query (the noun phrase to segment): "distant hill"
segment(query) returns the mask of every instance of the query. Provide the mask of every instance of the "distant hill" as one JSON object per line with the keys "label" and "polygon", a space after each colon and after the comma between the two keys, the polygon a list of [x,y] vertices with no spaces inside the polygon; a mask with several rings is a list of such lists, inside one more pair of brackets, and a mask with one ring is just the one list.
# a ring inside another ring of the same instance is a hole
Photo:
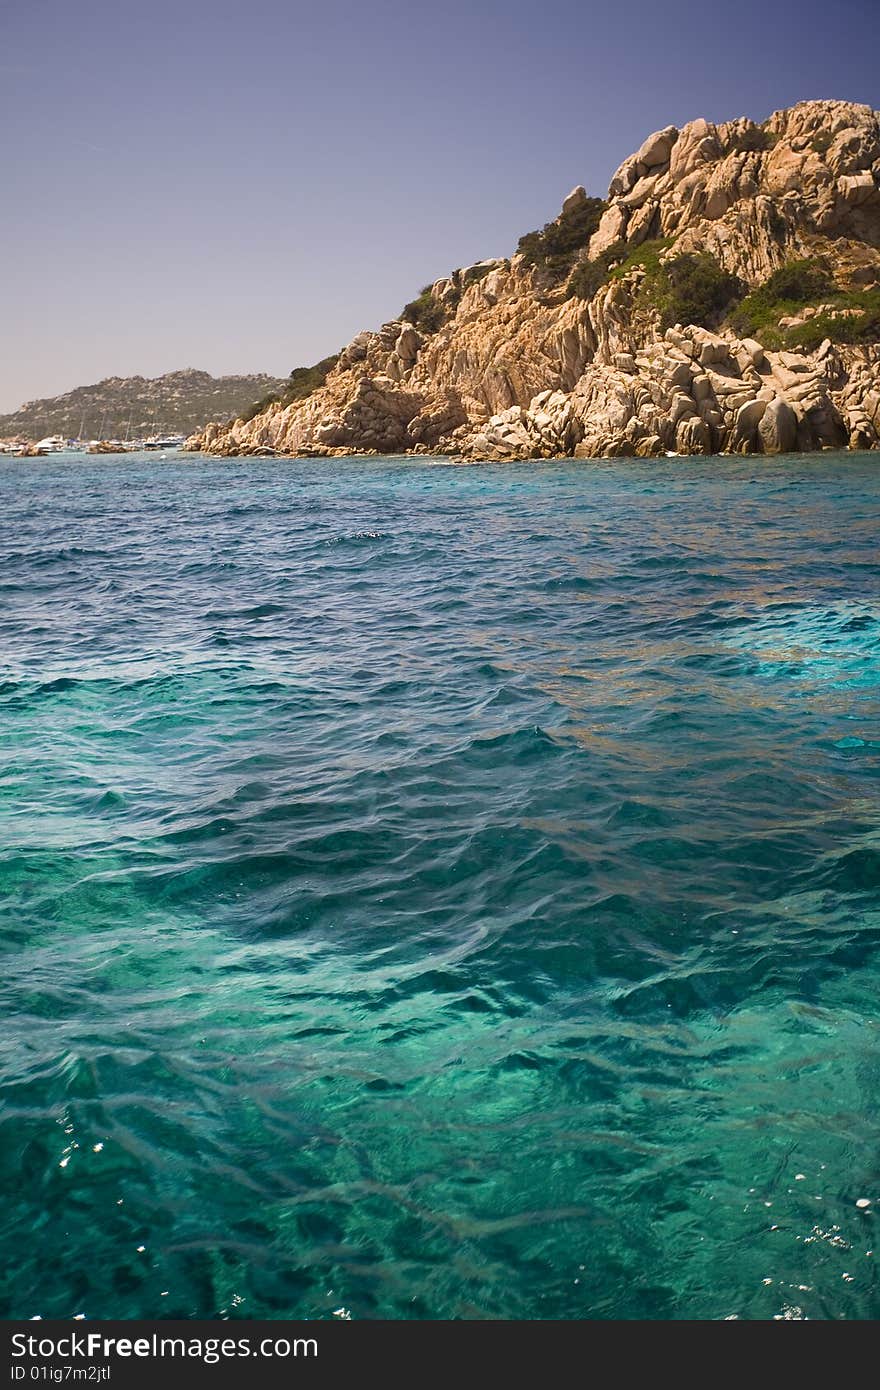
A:
{"label": "distant hill", "polygon": [[127,378],[111,377],[93,385],[83,386],[56,397],[27,402],[14,413],[0,416],[0,437],[23,437],[33,441],[52,434],[86,438],[138,437],[158,432],[190,434],[210,420],[235,418],[258,398],[283,390],[289,381],[264,374],[216,377],[195,369],[183,369],[152,379],[136,376]]}

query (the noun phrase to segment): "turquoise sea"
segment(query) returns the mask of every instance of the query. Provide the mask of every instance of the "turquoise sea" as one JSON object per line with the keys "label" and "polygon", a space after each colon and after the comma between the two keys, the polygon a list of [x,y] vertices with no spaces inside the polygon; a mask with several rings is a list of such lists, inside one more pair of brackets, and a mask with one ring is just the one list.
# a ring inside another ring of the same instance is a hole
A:
{"label": "turquoise sea", "polygon": [[4,459],[0,465],[0,1316],[115,1318],[864,1318],[880,1316],[880,455],[456,466],[436,460]]}

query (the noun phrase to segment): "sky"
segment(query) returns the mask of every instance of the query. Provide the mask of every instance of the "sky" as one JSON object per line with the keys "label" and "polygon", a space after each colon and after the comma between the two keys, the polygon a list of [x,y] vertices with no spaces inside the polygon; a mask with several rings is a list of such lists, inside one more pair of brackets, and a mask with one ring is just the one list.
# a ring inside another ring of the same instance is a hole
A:
{"label": "sky", "polygon": [[190,365],[218,374],[265,371],[279,376],[339,349],[354,333],[393,318],[424,284],[472,261],[513,252],[519,235],[551,219],[574,184],[602,196],[617,165],[653,130],[692,119],[762,118],[801,99],[832,97],[880,106],[880,0],[742,0],[724,5],[706,0],[581,0],[437,0],[360,0],[0,0],[0,412],[113,375],[156,375]]}

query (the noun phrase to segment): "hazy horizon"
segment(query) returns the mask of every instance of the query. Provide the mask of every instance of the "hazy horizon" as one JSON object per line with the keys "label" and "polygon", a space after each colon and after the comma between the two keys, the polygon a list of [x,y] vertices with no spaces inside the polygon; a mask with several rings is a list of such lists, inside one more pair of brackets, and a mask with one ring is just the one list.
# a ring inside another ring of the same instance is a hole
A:
{"label": "hazy horizon", "polygon": [[112,376],[154,377],[189,366],[215,374],[286,373],[338,349],[358,331],[390,319],[427,282],[483,257],[511,254],[520,235],[553,217],[573,184],[603,196],[614,169],[652,130],[703,116],[718,121],[746,114],[758,120],[801,99],[833,97],[880,106],[876,54],[880,14],[869,0],[840,0],[831,27],[818,0],[773,6],[745,0],[723,25],[692,0],[657,7],[641,0],[616,10],[553,0],[538,12],[520,0],[466,6],[454,0],[442,12],[393,0],[366,8],[340,0],[320,8],[263,0],[248,5],[194,0],[185,8],[158,0],[147,9],[94,0],[84,14],[55,0],[37,0],[0,18],[5,208],[0,229],[7,279],[0,377],[0,412]]}

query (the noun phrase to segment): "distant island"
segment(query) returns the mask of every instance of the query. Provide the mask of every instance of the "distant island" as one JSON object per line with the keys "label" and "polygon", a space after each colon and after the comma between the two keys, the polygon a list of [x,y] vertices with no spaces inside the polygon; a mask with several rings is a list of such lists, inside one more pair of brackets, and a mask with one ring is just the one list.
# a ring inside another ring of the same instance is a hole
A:
{"label": "distant island", "polygon": [[220,455],[274,454],[433,453],[483,459],[782,452],[828,448],[880,449],[880,117],[870,107],[841,101],[806,101],[757,123],[744,117],[717,125],[702,119],[656,131],[616,170],[604,199],[575,187],[552,222],[520,238],[515,254],[462,268],[428,286],[378,331],[360,332],[339,356],[302,372],[298,389],[266,394],[232,423],[221,417],[194,435],[187,446]]}
{"label": "distant island", "polygon": [[48,435],[82,439],[131,439],[157,434],[190,434],[210,420],[227,420],[240,415],[256,398],[284,390],[289,381],[264,374],[216,377],[196,369],[182,369],[151,379],[140,376],[108,378],[92,385],[82,386],[57,397],[28,402],[12,413],[0,416],[0,439],[36,441]]}

